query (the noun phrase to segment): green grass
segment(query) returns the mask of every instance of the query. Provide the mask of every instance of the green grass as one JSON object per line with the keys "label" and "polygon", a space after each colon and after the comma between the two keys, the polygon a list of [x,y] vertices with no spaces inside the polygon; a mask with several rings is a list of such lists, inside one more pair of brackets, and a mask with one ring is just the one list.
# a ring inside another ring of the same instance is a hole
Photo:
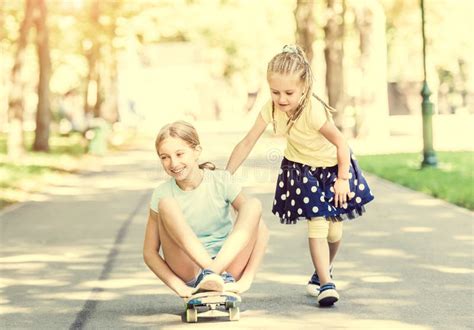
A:
{"label": "green grass", "polygon": [[[88,166],[88,161],[82,161],[87,149],[88,142],[81,133],[72,133],[66,136],[52,133],[49,139],[50,152],[32,152],[31,148],[34,138],[34,132],[29,132],[24,135],[27,152],[17,159],[12,160],[7,157],[7,135],[0,132],[0,209],[11,204],[22,201],[29,200],[33,193],[40,191],[43,186],[59,180],[58,176],[62,173],[71,173],[83,170]],[[107,152],[118,152],[144,144],[138,140],[140,136],[135,129],[115,125],[113,134],[107,136],[109,144]]]}
{"label": "green grass", "polygon": [[[24,193],[35,189],[35,185],[41,185],[42,178],[50,174],[53,174],[76,171],[77,160],[86,152],[86,145],[81,134],[73,134],[66,136],[52,135],[49,140],[50,148],[50,152],[32,152],[31,147],[27,148],[27,153],[18,159],[12,160],[8,159],[6,155],[7,147],[7,138],[6,134],[0,134],[0,209],[5,206],[22,200]],[[32,145],[34,137],[33,133],[27,133],[25,136],[25,143],[28,147]]]}
{"label": "green grass", "polygon": [[473,168],[474,152],[437,152],[438,164],[437,168],[426,168],[420,169],[421,157],[420,153],[408,153],[383,155],[357,156],[360,165],[364,171],[412,189],[426,193],[433,196],[474,211],[474,201]]}
{"label": "green grass", "polygon": [[[46,154],[54,155],[63,154],[67,154],[73,156],[80,156],[84,154],[86,150],[85,147],[85,141],[80,133],[75,133],[65,136],[55,134],[51,136],[49,140],[50,148],[50,152]],[[4,133],[0,133],[0,155],[5,155],[7,151],[7,135]],[[25,133],[25,145],[27,146],[28,152],[31,152],[31,147],[34,140],[34,136],[33,132]]]}

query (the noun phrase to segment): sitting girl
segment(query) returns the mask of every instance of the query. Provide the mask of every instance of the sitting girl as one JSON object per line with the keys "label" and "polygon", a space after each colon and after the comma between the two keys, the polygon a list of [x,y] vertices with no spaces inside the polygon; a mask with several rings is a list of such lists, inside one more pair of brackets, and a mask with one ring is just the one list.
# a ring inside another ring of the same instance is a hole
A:
{"label": "sitting girl", "polygon": [[[268,239],[268,231],[261,217],[261,205],[258,199],[247,199],[228,171],[216,170],[212,163],[197,164],[202,148],[195,127],[186,122],[178,121],[162,127],[156,139],[155,146],[164,170],[171,177],[155,189],[152,195],[144,243],[144,260],[147,265],[165,284],[182,297],[187,297],[198,291],[224,291],[243,292],[249,289],[264,253]],[[230,204],[238,214],[233,222],[230,210]]]}

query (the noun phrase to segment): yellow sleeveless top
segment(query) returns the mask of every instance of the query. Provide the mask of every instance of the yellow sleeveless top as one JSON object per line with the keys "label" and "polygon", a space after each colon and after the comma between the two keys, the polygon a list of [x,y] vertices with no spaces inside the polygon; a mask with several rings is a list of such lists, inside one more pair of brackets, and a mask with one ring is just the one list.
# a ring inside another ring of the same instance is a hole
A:
{"label": "yellow sleeveless top", "polygon": [[[315,167],[328,167],[337,165],[337,148],[320,133],[319,130],[327,120],[333,122],[331,113],[326,109],[322,103],[311,96],[311,100],[300,116],[296,121],[288,133],[288,118],[285,113],[275,108],[274,116],[276,131],[276,135],[285,136],[287,141],[287,145],[284,151],[284,156],[289,160]],[[272,102],[271,100],[262,107],[261,114],[266,124],[272,124]]]}

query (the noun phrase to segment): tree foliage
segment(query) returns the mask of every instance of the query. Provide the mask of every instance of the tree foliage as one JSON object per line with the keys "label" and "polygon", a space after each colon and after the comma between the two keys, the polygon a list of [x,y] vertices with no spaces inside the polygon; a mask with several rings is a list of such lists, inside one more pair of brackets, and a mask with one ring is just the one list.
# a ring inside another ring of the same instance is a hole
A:
{"label": "tree foliage", "polygon": [[[74,90],[83,95],[83,107],[87,113],[89,104],[97,117],[113,111],[116,94],[114,84],[117,79],[117,59],[122,51],[127,50],[133,40],[143,47],[170,42],[186,42],[194,44],[205,50],[202,55],[211,68],[214,77],[232,82],[237,77],[249,86],[264,77],[267,62],[284,44],[294,42],[296,29],[307,32],[307,37],[297,33],[297,40],[308,45],[313,37],[314,65],[319,70],[326,62],[320,55],[325,46],[324,28],[334,17],[325,9],[325,2],[311,2],[299,1],[300,9],[311,4],[314,24],[313,28],[301,18],[295,21],[294,14],[297,9],[298,0],[274,0],[251,1],[229,0],[136,0],[77,0],[73,1],[48,1],[48,19],[51,78],[49,83],[52,97],[50,107],[53,113],[57,112],[59,99],[68,91]],[[468,25],[472,24],[470,16],[474,9],[474,2],[469,0],[439,0],[425,2],[429,80],[438,80],[440,91],[450,94],[461,94],[459,103],[466,105],[474,89],[474,46]],[[22,111],[20,118],[32,119],[36,111],[40,67],[33,43],[33,34],[26,37],[21,35],[27,1],[0,1],[0,39],[2,83],[0,89],[0,125],[4,130],[8,112]],[[421,35],[421,15],[418,1],[404,0],[377,0],[383,4],[387,19],[388,81],[420,81],[422,76]],[[352,11],[348,10],[343,19],[347,20],[344,33],[344,65],[357,65],[357,35]],[[15,108],[12,96],[21,85],[20,108]],[[22,68],[18,71],[18,49],[22,49]],[[95,5],[97,9],[96,16],[90,16]],[[312,15],[299,13],[306,19]],[[338,82],[347,89],[352,86]],[[357,0],[346,0],[349,5]],[[10,94],[10,105],[5,101]],[[96,88],[90,88],[92,80]],[[15,69],[19,74],[11,75]],[[94,97],[88,95],[93,90]]]}

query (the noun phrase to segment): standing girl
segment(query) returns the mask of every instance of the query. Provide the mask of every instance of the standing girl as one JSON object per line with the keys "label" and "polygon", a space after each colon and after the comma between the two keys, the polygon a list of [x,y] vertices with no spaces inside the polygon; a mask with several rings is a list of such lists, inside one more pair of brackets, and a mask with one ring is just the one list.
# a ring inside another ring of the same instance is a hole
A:
{"label": "standing girl", "polygon": [[312,93],[313,78],[311,68],[302,49],[298,46],[287,46],[268,63],[267,78],[272,98],[262,109],[250,131],[235,147],[225,168],[233,174],[247,157],[268,124],[272,124],[274,133],[286,136],[287,144],[278,177],[272,211],[280,220],[282,224],[293,224],[302,219],[307,219],[308,227],[309,247],[315,271],[308,283],[307,289],[310,294],[316,296],[320,305],[327,306],[334,304],[339,298],[332,276],[332,265],[341,241],[343,220],[356,218],[365,212],[364,205],[374,198],[343,136],[334,124],[331,113],[333,109]]}
{"label": "standing girl", "polygon": [[[214,165],[210,163],[197,164],[201,149],[198,135],[194,127],[182,120],[162,127],[156,139],[155,147],[164,169],[171,178],[160,185],[154,190],[151,200],[143,252],[145,263],[163,282],[180,296],[187,297],[198,291],[226,291],[243,292],[249,289],[257,268],[262,259],[268,238],[268,231],[261,218],[261,203],[256,199],[247,199],[233,180],[229,172],[215,169]],[[230,211],[231,205],[238,214],[234,222]]]}

